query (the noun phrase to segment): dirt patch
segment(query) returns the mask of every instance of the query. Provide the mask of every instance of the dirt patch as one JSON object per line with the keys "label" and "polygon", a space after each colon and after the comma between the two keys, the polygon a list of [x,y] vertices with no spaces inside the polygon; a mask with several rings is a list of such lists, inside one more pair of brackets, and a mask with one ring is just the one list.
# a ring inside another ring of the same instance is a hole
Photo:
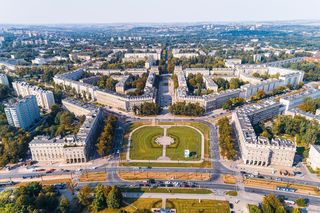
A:
{"label": "dirt patch", "polygon": [[98,181],[106,181],[107,175],[107,173],[103,172],[88,172],[83,174],[79,177],[79,182]]}
{"label": "dirt patch", "polygon": [[168,179],[187,180],[209,180],[211,176],[210,174],[204,173],[197,173],[179,172],[119,172],[118,174],[120,178],[121,178],[125,180],[133,180],[152,179],[162,179],[166,180]]}
{"label": "dirt patch", "polygon": [[236,177],[231,175],[224,175],[222,178],[224,183],[229,184],[236,184]]}
{"label": "dirt patch", "polygon": [[268,189],[276,190],[276,187],[279,186],[285,187],[292,188],[296,189],[296,193],[297,193],[320,196],[320,193],[317,187],[308,185],[292,184],[284,182],[274,181],[265,180],[255,179],[246,179],[243,181],[246,186],[251,186]]}

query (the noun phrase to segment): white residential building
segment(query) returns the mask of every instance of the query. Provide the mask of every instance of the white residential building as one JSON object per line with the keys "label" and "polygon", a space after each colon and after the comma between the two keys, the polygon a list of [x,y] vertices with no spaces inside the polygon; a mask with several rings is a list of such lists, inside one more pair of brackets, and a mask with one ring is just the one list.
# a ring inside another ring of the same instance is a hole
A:
{"label": "white residential building", "polygon": [[0,84],[4,85],[9,86],[9,83],[7,75],[0,73]]}
{"label": "white residential building", "polygon": [[36,98],[38,106],[41,107],[46,110],[50,110],[50,108],[55,102],[53,92],[46,90],[44,90],[36,86],[33,86],[25,82],[16,81],[12,83],[12,85],[17,95],[19,96],[26,97],[24,96],[34,95]]}
{"label": "white residential building", "polygon": [[101,127],[103,123],[103,114],[101,109],[72,99],[62,101],[67,109],[74,113],[78,115],[82,115],[86,117],[84,122],[76,135],[68,135],[63,138],[50,138],[46,136],[37,136],[29,143],[29,147],[31,151],[32,160],[40,162],[49,162],[78,163],[82,163],[86,162],[90,160],[95,149],[95,144],[101,130]]}
{"label": "white residential building", "polygon": [[310,165],[313,170],[315,170],[320,169],[320,146],[318,145],[310,145],[309,156],[307,160],[308,164]]}
{"label": "white residential building", "polygon": [[303,103],[304,99],[308,97],[313,99],[320,98],[320,89],[309,88],[309,89],[303,91],[292,95],[280,98],[280,103],[284,105],[285,107],[285,111],[289,111],[288,110],[296,107]]}
{"label": "white residential building", "polygon": [[232,113],[232,121],[234,122],[237,133],[239,139],[241,154],[244,163],[249,165],[264,166],[268,166],[270,165],[290,167],[292,166],[296,150],[296,147],[294,143],[288,140],[278,138],[274,138],[270,140],[267,138],[257,136],[252,126],[255,125],[259,122],[264,120],[269,119],[279,114],[280,104],[272,101],[267,101],[260,104],[256,104],[249,106],[244,107]]}

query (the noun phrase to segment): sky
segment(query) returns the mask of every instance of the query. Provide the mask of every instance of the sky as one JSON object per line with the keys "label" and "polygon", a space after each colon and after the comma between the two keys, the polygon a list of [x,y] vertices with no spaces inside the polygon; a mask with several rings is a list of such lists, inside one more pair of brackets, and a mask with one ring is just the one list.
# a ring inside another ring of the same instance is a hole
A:
{"label": "sky", "polygon": [[90,23],[155,23],[198,22],[230,22],[253,21],[270,21],[293,20],[320,20],[320,0],[0,0],[0,23],[5,24],[67,24]]}

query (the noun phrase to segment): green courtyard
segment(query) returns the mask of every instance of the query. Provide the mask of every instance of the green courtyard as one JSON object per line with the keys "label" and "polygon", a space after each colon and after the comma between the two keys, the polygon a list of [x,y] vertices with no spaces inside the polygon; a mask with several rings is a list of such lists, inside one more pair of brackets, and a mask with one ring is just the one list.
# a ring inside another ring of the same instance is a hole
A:
{"label": "green courtyard", "polygon": [[[195,130],[189,127],[179,126],[176,127],[174,126],[168,129],[168,135],[172,137],[176,140],[175,144],[172,145],[167,148],[167,156],[172,160],[200,160],[201,158],[201,135]],[[185,159],[184,154],[184,150],[187,150],[186,149],[190,150],[190,157]]]}
{"label": "green courtyard", "polygon": [[[178,161],[182,160],[187,161],[196,161],[201,159],[201,134],[197,130],[187,126],[167,126],[167,136],[173,139],[174,143],[171,144],[166,147],[166,155],[170,160],[174,160]],[[164,129],[160,126],[144,126],[133,130],[131,137],[130,151],[129,155],[131,160],[156,160],[163,155],[163,146],[156,143],[156,139],[164,135]],[[190,152],[189,158],[184,156],[184,152],[187,148]]]}
{"label": "green courtyard", "polygon": [[131,159],[144,160],[155,160],[162,155],[162,147],[160,146],[155,146],[154,142],[156,138],[162,136],[164,133],[164,129],[160,127],[156,126],[148,126],[137,129],[133,134],[132,134],[130,150],[130,157]]}

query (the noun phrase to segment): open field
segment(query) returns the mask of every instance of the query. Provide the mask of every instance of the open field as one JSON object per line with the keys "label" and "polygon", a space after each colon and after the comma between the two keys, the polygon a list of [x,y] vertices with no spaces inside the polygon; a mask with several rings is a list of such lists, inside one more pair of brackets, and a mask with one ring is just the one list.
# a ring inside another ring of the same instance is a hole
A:
{"label": "open field", "polygon": [[229,203],[228,201],[208,200],[200,200],[176,199],[168,199],[167,202],[167,208],[174,208],[176,209],[178,213],[196,213],[200,212],[209,213],[229,213],[230,211]]}
{"label": "open field", "polygon": [[[133,199],[125,198],[124,201],[125,206],[120,209],[131,213],[132,213],[136,211],[138,209],[149,209],[153,208],[153,206],[160,202],[160,203],[162,202],[161,199],[153,199],[149,198]],[[118,213],[119,211],[119,209],[106,209],[99,212],[100,213]]]}
{"label": "open field", "polygon": [[163,128],[155,126],[147,126],[141,128],[137,130],[132,134],[130,152],[130,158],[136,160],[155,160],[161,156],[162,154],[162,146],[153,146],[153,143],[156,138],[163,135],[164,131]]}
{"label": "open field", "polygon": [[178,172],[119,172],[118,174],[120,178],[124,179],[125,180],[134,180],[153,179],[161,179],[165,180],[169,179],[184,180],[209,180],[211,175],[207,173],[198,173]]}
{"label": "open field", "polygon": [[122,188],[121,191],[124,192],[128,192],[147,193],[173,193],[190,194],[211,194],[212,192],[212,191],[208,189],[196,188],[156,188],[143,187],[139,188]]}
{"label": "open field", "polygon": [[[167,156],[172,160],[200,160],[201,158],[201,135],[195,130],[189,127],[181,126],[173,126],[168,129],[168,136],[170,136],[177,140],[177,146],[175,147],[170,147],[172,146],[167,147]],[[186,158],[184,156],[184,150],[187,150],[185,149],[189,149],[192,157]]]}
{"label": "open field", "polygon": [[320,196],[320,193],[317,187],[313,186],[297,184],[293,184],[277,181],[264,180],[251,178],[250,179],[246,179],[244,180],[244,184],[247,186],[259,187],[262,188],[275,190],[277,186],[288,187],[297,189],[297,193],[314,195],[319,196]]}
{"label": "open field", "polygon": [[81,182],[96,181],[105,181],[107,176],[107,173],[103,172],[88,172],[83,174],[79,177],[79,181]]}
{"label": "open field", "polygon": [[[201,200],[189,199],[167,199],[166,204],[166,208],[172,208],[176,209],[178,213],[196,213],[200,212],[207,213],[226,213],[230,212],[229,201],[207,200]],[[140,199],[132,199],[124,198],[124,202],[126,206],[120,209],[131,213],[136,211],[138,209],[147,209],[151,210],[151,208],[157,208],[161,207],[161,203],[162,203],[161,199],[142,198]],[[115,210],[109,209],[104,210],[99,213],[115,213],[119,212],[119,209]]]}

